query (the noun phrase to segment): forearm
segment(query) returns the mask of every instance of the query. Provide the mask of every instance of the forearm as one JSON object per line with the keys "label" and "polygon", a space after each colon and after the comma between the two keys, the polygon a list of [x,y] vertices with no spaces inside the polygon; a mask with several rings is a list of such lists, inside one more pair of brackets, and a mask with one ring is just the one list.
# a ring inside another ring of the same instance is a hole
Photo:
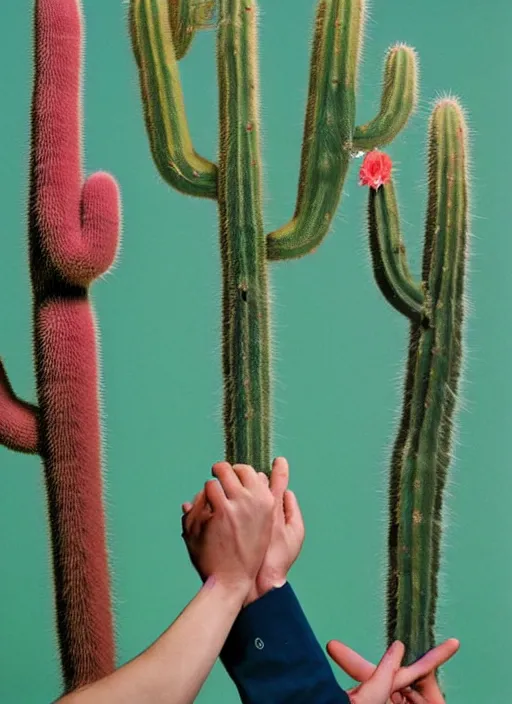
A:
{"label": "forearm", "polygon": [[245,588],[229,589],[209,579],[197,595],[165,633],[143,653],[109,676],[98,682],[59,700],[60,704],[156,704],[188,704],[193,702],[214,664],[239,612],[246,594]]}
{"label": "forearm", "polygon": [[348,704],[348,697],[337,683],[325,654],[317,640],[289,584],[275,589],[248,606],[239,615],[221,653],[222,662],[237,688],[244,704],[301,704]]}

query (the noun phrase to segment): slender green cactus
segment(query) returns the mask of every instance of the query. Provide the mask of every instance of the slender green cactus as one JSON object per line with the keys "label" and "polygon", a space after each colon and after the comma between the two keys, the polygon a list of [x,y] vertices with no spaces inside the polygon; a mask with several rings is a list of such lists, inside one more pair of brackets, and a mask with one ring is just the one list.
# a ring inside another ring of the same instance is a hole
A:
{"label": "slender green cactus", "polygon": [[355,127],[356,89],[365,8],[364,0],[319,0],[314,34],[297,203],[293,218],[284,226],[265,236],[262,217],[258,63],[257,58],[257,0],[217,0],[217,56],[220,124],[218,166],[195,152],[188,128],[177,62],[189,47],[198,10],[198,0],[130,0],[130,29],[138,68],[146,122],[153,157],[162,177],[181,193],[218,200],[223,293],[223,327],[224,422],[227,461],[249,463],[259,470],[270,471],[271,433],[271,356],[267,260],[282,260],[300,257],[316,249],[327,233],[339,203],[352,153],[389,143],[405,125],[416,103],[416,57],[413,50],[401,44],[390,49],[385,64],[382,98],[378,115],[364,126]]}
{"label": "slender green cactus", "polygon": [[[431,116],[429,132],[429,193],[423,261],[422,283],[415,282],[409,270],[400,231],[398,210],[392,180],[378,188],[369,189],[369,239],[376,282],[386,299],[412,322],[402,416],[391,461],[389,505],[390,514],[389,535],[388,610],[387,630],[389,643],[398,638],[406,644],[406,658],[409,664],[433,646],[440,560],[443,496],[451,456],[452,428],[457,398],[462,355],[462,339],[468,219],[467,131],[463,112],[457,101],[451,98],[438,101]],[[370,153],[366,159],[377,159],[376,153]],[[366,167],[362,166],[363,183]]]}

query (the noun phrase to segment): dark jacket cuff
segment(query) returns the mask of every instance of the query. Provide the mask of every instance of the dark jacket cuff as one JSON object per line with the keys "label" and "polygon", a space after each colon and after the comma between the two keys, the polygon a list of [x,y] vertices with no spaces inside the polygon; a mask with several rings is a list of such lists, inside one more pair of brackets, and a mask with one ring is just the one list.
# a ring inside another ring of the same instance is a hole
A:
{"label": "dark jacket cuff", "polygon": [[325,654],[314,634],[290,585],[286,583],[283,587],[272,590],[242,610],[232,628],[221,654],[221,659],[228,673],[235,683],[244,704],[349,704],[348,696],[338,685]]}

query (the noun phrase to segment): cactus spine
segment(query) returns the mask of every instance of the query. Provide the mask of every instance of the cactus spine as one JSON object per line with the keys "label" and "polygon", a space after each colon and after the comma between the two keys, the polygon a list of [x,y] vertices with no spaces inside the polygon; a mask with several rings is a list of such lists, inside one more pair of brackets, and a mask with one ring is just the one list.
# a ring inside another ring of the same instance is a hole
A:
{"label": "cactus spine", "polygon": [[300,257],[316,249],[327,233],[339,203],[352,152],[388,143],[403,128],[414,107],[416,95],[416,57],[412,49],[400,44],[390,49],[385,65],[382,99],[378,115],[366,125],[355,127],[355,106],[357,75],[364,20],[364,0],[320,0],[317,7],[297,201],[293,217],[286,225],[264,236],[261,197],[262,166],[259,139],[259,88],[257,54],[257,0],[218,0],[217,55],[219,97],[219,166],[196,154],[190,138],[179,77],[178,60],[190,46],[178,38],[176,16],[190,17],[191,0],[130,0],[130,24],[134,53],[137,61],[146,122],[153,157],[162,177],[174,188],[186,194],[218,200],[223,293],[222,314],[225,448],[227,461],[249,463],[257,469],[269,472],[271,447],[271,356],[267,260],[282,260]]}
{"label": "cactus spine", "polygon": [[406,660],[411,663],[433,646],[440,560],[443,496],[451,456],[452,428],[456,404],[462,356],[462,336],[464,313],[464,292],[468,230],[467,130],[462,110],[455,99],[443,99],[436,104],[430,119],[429,136],[429,190],[423,262],[422,283],[415,282],[409,270],[400,231],[398,210],[392,181],[376,190],[369,190],[369,234],[375,278],[385,298],[411,321],[409,350],[402,415],[391,461],[388,594],[387,640],[401,639],[407,646]]}
{"label": "cactus spine", "polygon": [[96,325],[88,293],[91,282],[106,272],[116,256],[119,232],[119,196],[116,182],[106,173],[97,173],[81,183],[80,90],[82,17],[79,0],[35,0],[35,76],[33,89],[29,218],[29,253],[33,298],[33,326],[38,408],[17,398],[0,363],[0,443],[16,451],[39,454],[43,461],[51,530],[58,632],[65,687],[67,691],[101,678],[115,669],[114,641],[102,490]]}

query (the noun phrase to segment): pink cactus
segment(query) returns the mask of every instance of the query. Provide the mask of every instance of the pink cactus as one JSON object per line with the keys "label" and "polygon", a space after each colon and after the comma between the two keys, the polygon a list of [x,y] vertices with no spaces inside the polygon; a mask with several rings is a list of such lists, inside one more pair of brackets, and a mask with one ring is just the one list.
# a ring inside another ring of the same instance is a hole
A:
{"label": "pink cactus", "polygon": [[95,320],[88,293],[89,284],[107,271],[115,259],[119,238],[120,203],[117,184],[109,174],[97,173],[83,183],[81,163],[81,83],[82,16],[79,0],[35,0],[35,76],[32,112],[32,155],[30,177],[29,236],[33,305],[34,343],[38,401],[38,409],[16,397],[0,362],[0,442],[13,450],[40,454],[44,465],[52,540],[57,618],[63,672],[66,692],[98,679],[114,670],[115,654],[102,488],[101,438]]}

